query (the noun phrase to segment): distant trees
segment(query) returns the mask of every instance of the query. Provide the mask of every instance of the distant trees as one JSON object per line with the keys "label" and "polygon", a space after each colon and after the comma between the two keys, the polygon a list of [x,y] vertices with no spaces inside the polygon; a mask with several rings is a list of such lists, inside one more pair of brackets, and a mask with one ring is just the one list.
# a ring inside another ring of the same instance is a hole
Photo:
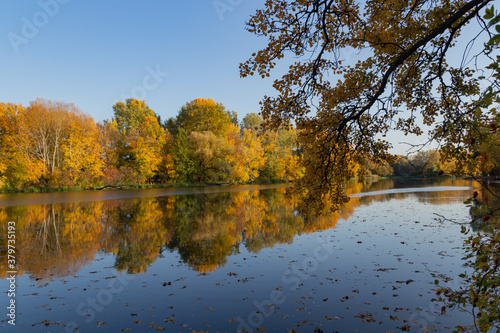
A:
{"label": "distant trees", "polygon": [[75,186],[84,187],[94,186],[155,183],[203,183],[220,182],[233,183],[289,181],[300,178],[304,171],[297,165],[301,157],[296,142],[296,130],[290,127],[272,131],[262,132],[260,128],[261,117],[256,114],[248,114],[239,126],[236,113],[211,99],[198,98],[184,105],[175,118],[171,118],[162,124],[161,119],[144,101],[133,99],[117,102],[113,107],[114,116],[99,124],[72,104],[40,99],[34,101],[26,108],[21,105],[0,103],[0,186],[6,188]]}
{"label": "distant trees", "polygon": [[255,114],[248,114],[243,120],[241,129],[238,125],[236,113],[226,110],[223,105],[212,100],[199,98],[187,103],[182,107],[177,116],[166,121],[165,127],[175,135],[172,153],[175,166],[177,181],[192,182],[219,182],[242,183],[253,181],[283,181],[296,179],[302,175],[299,171],[291,169],[298,168],[298,161],[299,157],[296,151],[296,141],[289,130],[283,130],[261,133],[259,126],[262,118]]}
{"label": "distant trees", "polygon": [[[302,153],[304,148],[298,145],[298,137],[303,134],[290,124],[273,130],[261,128],[262,117],[254,113],[247,114],[238,126],[236,114],[213,100],[199,98],[185,104],[179,111],[178,115],[162,124],[159,116],[143,101],[133,99],[117,102],[113,107],[114,114],[112,119],[97,123],[71,103],[55,102],[38,98],[27,107],[6,103],[0,103],[0,186],[6,188],[76,186],[83,187],[112,185],[164,183],[171,184],[272,182],[291,181],[303,178],[307,166],[302,163]],[[410,156],[398,156],[390,163],[369,155],[349,167],[353,170],[366,170],[365,176],[435,176],[442,173],[453,174],[457,165],[456,161],[442,161],[438,150],[422,151]],[[497,148],[498,134],[485,127],[485,136],[479,136],[469,151],[482,161],[481,168],[472,172],[495,172],[500,169],[500,154]]]}
{"label": "distant trees", "polygon": [[[408,177],[412,176],[423,177],[433,177],[441,175],[457,175],[457,165],[456,160],[443,160],[440,153],[441,152],[435,149],[424,151],[420,151],[415,154],[408,156],[404,156],[398,155],[393,162],[388,164],[392,170],[394,176]],[[462,169],[460,174],[468,174],[470,171]],[[474,174],[477,170],[471,170]]]}
{"label": "distant trees", "polygon": [[262,117],[260,115],[253,113],[249,113],[243,118],[241,126],[242,129],[246,129],[258,131],[260,130],[262,121]]}
{"label": "distant trees", "polygon": [[429,150],[427,151],[421,151],[409,157],[401,156],[397,156],[396,161],[391,164],[395,175],[406,177],[409,176],[437,176],[440,170],[439,157],[439,152],[436,150]]}

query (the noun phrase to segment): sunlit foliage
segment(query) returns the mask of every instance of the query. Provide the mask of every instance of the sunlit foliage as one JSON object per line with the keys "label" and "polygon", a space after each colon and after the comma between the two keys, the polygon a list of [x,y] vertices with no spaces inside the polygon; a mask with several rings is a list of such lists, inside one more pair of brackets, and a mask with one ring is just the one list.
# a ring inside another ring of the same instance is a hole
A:
{"label": "sunlit foliage", "polygon": [[189,133],[193,131],[203,132],[204,131],[211,131],[217,136],[225,136],[229,131],[229,125],[233,123],[237,124],[236,113],[229,111],[220,103],[215,102],[213,99],[198,98],[188,103],[181,108],[176,118],[166,124],[171,124],[168,129],[175,134],[178,128],[182,127]]}
{"label": "sunlit foliage", "polygon": [[25,184],[36,180],[44,174],[45,170],[45,165],[40,159],[33,157],[29,154],[29,145],[28,138],[23,133],[22,115],[26,112],[25,108],[19,105],[0,103],[0,186],[12,188],[20,187]]}
{"label": "sunlit foliage", "polygon": [[[347,200],[342,182],[356,175],[363,176],[363,160],[367,155],[390,161],[388,150],[391,146],[384,138],[389,131],[396,129],[408,134],[422,134],[419,123],[434,126],[429,135],[430,139],[440,142],[443,160],[454,158],[464,162],[469,156],[469,129],[476,124],[483,124],[495,115],[489,110],[484,110],[478,101],[482,83],[487,79],[497,80],[491,74],[495,68],[479,68],[484,77],[480,78],[473,65],[489,61],[488,55],[481,51],[472,60],[457,42],[462,32],[479,19],[479,26],[470,28],[486,34],[485,23],[477,16],[491,1],[474,0],[426,1],[378,0],[361,4],[351,1],[285,1],[267,0],[265,6],[252,16],[247,25],[248,31],[266,39],[268,44],[240,66],[241,76],[257,75],[268,77],[276,66],[289,65],[288,73],[274,81],[277,97],[263,97],[262,113],[266,126],[277,129],[293,120],[297,127],[305,175],[298,183],[305,202],[304,207],[321,209],[327,199],[332,200],[332,208],[337,209]],[[465,54],[464,61],[449,61],[450,52]]]}
{"label": "sunlit foliage", "polygon": [[128,167],[134,170],[138,178],[138,182],[142,183],[152,178],[158,171],[160,167],[160,163],[165,161],[162,157],[162,153],[165,153],[164,147],[166,144],[166,135],[165,130],[161,127],[155,114],[147,105],[145,101],[141,101],[133,99],[128,99],[126,103],[118,102],[113,106],[117,130],[119,134],[118,141],[119,158],[117,167],[123,166]]}

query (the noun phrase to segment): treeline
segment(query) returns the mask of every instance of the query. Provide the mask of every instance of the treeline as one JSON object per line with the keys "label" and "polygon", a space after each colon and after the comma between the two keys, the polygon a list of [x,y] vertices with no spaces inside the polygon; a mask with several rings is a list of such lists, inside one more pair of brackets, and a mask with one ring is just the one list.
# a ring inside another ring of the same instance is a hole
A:
{"label": "treeline", "polygon": [[366,171],[367,176],[375,175],[382,176],[416,177],[457,176],[465,175],[486,176],[496,176],[500,175],[500,135],[485,128],[486,133],[479,138],[470,140],[468,156],[462,157],[462,164],[458,159],[446,160],[442,160],[439,149],[433,149],[425,151],[420,151],[409,156],[396,155],[392,162],[382,162],[376,163],[368,159],[363,166]]}
{"label": "treeline", "polygon": [[0,103],[0,186],[4,188],[21,189],[28,187],[84,187],[117,186],[129,184],[145,184],[228,183],[268,182],[289,181],[301,177],[304,171],[299,165],[299,151],[296,146],[296,131],[292,126],[275,131],[261,131],[261,118],[256,114],[249,114],[239,123],[235,112],[227,111],[223,105],[210,99],[197,99],[185,104],[176,117],[164,121],[143,101],[131,99],[113,105],[114,117],[109,120],[96,123],[93,118],[85,114],[72,104],[38,99],[28,106]]}
{"label": "treeline", "polygon": [[438,150],[434,149],[433,150],[421,151],[410,156],[396,155],[392,162],[380,162],[376,163],[368,159],[364,164],[367,176],[375,175],[382,176],[415,177],[434,177],[442,175],[454,175],[456,168],[456,161],[442,161]]}
{"label": "treeline", "polygon": [[[240,123],[235,112],[226,110],[223,105],[212,100],[199,98],[185,104],[179,111],[177,116],[164,121],[143,101],[131,99],[113,105],[114,116],[109,120],[96,123],[93,118],[85,114],[72,104],[38,99],[25,106],[0,102],[0,188],[7,189],[78,187],[83,188],[148,184],[193,184],[271,182],[291,181],[303,177],[304,169],[300,164],[301,150],[297,145],[297,130],[292,126],[273,131],[261,129],[262,118],[254,113],[247,114]],[[364,170],[366,176],[422,176],[427,177],[456,174],[457,161],[442,161],[437,150],[419,152],[410,156],[397,156],[391,163],[378,161],[374,158],[367,157],[361,165],[355,165],[355,169]],[[470,140],[470,154],[479,167],[473,170],[461,169],[462,174],[498,174],[500,170],[499,134],[486,127],[484,134]]]}

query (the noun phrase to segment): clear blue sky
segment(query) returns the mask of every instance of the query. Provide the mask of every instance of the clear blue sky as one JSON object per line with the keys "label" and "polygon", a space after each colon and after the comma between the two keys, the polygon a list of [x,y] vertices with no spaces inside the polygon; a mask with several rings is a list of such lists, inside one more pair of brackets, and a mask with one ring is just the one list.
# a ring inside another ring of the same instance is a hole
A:
{"label": "clear blue sky", "polygon": [[[113,104],[127,96],[145,99],[148,105],[164,119],[175,116],[182,105],[198,97],[211,98],[225,105],[227,109],[238,112],[240,121],[248,112],[259,112],[259,102],[265,94],[273,94],[272,81],[258,78],[240,79],[238,66],[265,42],[245,30],[245,23],[254,12],[264,4],[264,0],[201,0],[196,1],[150,0],[146,1],[128,0],[0,0],[0,52],[2,56],[0,67],[0,101],[27,104],[38,97],[73,103],[97,121],[111,118]],[[149,72],[156,72],[154,77]]]}

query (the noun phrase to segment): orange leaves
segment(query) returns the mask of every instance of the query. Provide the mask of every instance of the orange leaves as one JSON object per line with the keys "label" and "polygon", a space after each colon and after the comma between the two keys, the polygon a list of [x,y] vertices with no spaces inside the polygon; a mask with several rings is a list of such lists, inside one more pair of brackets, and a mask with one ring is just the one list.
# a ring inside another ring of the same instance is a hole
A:
{"label": "orange leaves", "polygon": [[[97,137],[96,126],[92,118],[79,111],[73,104],[54,102],[49,100],[37,99],[26,109],[21,106],[0,103],[0,126],[5,133],[3,139],[6,145],[5,149],[11,151],[2,156],[9,156],[7,167],[3,169],[4,181],[7,186],[21,186],[38,181],[42,176],[54,182],[61,171],[87,172],[97,177],[101,174],[99,146],[94,144]],[[73,180],[77,178],[76,174],[69,175]]]}

